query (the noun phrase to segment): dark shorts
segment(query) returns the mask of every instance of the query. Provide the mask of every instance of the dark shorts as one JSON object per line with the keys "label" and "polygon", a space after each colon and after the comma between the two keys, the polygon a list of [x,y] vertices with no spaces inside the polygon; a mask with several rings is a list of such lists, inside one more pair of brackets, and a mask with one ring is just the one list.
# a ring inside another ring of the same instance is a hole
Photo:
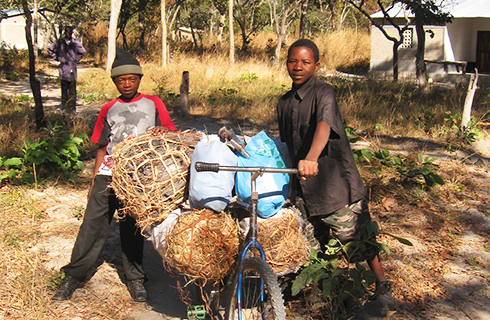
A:
{"label": "dark shorts", "polygon": [[321,247],[326,246],[331,238],[330,230],[333,238],[337,239],[344,245],[348,244],[343,252],[350,262],[355,262],[374,259],[379,254],[379,247],[376,241],[377,232],[374,231],[367,225],[372,224],[368,206],[368,202],[365,198],[358,201],[326,216],[321,217],[311,217],[308,219],[314,230],[314,237],[319,243]]}

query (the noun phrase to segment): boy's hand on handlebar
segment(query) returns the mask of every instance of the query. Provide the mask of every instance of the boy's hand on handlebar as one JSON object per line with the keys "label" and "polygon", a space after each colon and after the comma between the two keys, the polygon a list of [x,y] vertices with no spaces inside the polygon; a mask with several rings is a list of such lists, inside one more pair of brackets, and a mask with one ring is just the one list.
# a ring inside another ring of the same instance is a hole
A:
{"label": "boy's hand on handlebar", "polygon": [[169,131],[168,128],[161,126],[157,126],[149,130],[148,131],[147,133],[155,136],[159,136]]}
{"label": "boy's hand on handlebar", "polygon": [[318,172],[318,162],[314,160],[304,159],[305,160],[300,160],[298,164],[298,172],[299,170],[300,179],[305,180],[309,177],[317,176]]}

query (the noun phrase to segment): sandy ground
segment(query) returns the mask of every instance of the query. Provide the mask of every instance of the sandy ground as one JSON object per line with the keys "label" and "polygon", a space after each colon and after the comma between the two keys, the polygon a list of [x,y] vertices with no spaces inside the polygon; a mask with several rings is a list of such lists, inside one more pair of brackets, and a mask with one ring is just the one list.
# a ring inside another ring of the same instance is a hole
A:
{"label": "sandy ground", "polygon": [[[490,195],[487,187],[481,190],[486,201],[475,203],[468,201],[462,204],[456,203],[447,210],[459,210],[478,227],[461,230],[460,244],[454,254],[453,259],[446,262],[443,284],[447,294],[445,299],[426,301],[426,307],[422,312],[412,313],[409,304],[397,303],[401,311],[391,318],[398,319],[438,319],[442,320],[463,319],[490,319],[490,252],[488,240],[490,233]],[[45,207],[50,220],[46,224],[44,242],[40,245],[45,251],[45,266],[57,270],[69,261],[72,247],[81,221],[74,217],[73,212],[81,212],[85,209],[87,189],[79,190],[61,186],[40,191],[32,191],[37,197],[45,199]],[[126,301],[130,298],[121,278],[121,264],[117,223],[113,222],[109,236],[100,259],[100,263],[97,271],[84,287],[76,291],[72,300],[58,304],[53,303],[50,307],[59,319],[83,319],[86,311],[92,308],[94,299],[111,301],[122,296]],[[148,240],[145,245],[144,267],[148,275],[146,286],[149,296],[148,303],[140,304],[132,303],[130,308],[120,310],[115,303],[114,309],[115,317],[120,318],[120,313],[124,314],[123,319],[187,319],[186,305],[181,301],[176,286],[176,279],[167,273],[163,267],[162,259]],[[449,154],[436,147],[432,149],[425,146],[427,155],[461,159],[461,162],[479,172],[480,179],[488,186],[490,162],[489,137],[474,144],[471,149],[459,154]],[[174,120],[179,130],[190,129],[206,130],[211,133],[216,133],[224,124],[249,133],[255,132],[260,129],[252,122],[239,123],[233,120],[219,120],[191,116]],[[42,79],[42,94],[46,112],[52,112],[59,103],[59,87],[54,79]],[[6,96],[23,95],[31,95],[29,85],[24,81],[0,82],[0,92]],[[429,250],[427,243],[417,242],[416,237],[406,236],[415,243],[413,248],[394,245],[394,250],[401,250],[412,258],[425,255]],[[409,152],[411,148],[417,149],[417,142],[395,139],[390,149],[400,152]],[[86,106],[79,100],[77,109],[81,117],[85,114],[98,114],[99,106]],[[397,220],[396,216],[386,218],[386,213],[382,223],[403,224],[408,222]],[[69,237],[61,237],[55,232],[61,228],[72,231]],[[388,261],[388,267],[397,268],[397,261]],[[88,166],[84,174],[90,175],[93,168]],[[188,288],[194,298],[194,288]],[[477,259],[478,263],[466,263]],[[290,316],[300,320],[301,316]]]}

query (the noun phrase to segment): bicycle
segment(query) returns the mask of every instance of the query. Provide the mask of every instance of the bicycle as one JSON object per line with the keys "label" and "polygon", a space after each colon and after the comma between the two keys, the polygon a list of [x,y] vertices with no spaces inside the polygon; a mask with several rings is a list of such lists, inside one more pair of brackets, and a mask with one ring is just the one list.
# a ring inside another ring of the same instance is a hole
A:
{"label": "bicycle", "polygon": [[[278,173],[297,174],[299,170],[288,168],[250,167],[222,166],[215,163],[210,163],[196,162],[195,166],[196,172],[207,171],[238,171],[251,173],[251,194],[248,211],[250,215],[250,227],[241,251],[238,256],[231,279],[226,285],[225,292],[228,292],[225,308],[225,320],[260,319],[267,319],[282,320],[286,318],[284,302],[277,278],[270,266],[265,262],[265,254],[260,244],[257,240],[257,207],[259,195],[256,189],[256,179],[265,173]],[[260,258],[248,256],[253,253],[252,249],[256,249],[260,254]],[[219,301],[214,300],[214,306],[219,305]]]}

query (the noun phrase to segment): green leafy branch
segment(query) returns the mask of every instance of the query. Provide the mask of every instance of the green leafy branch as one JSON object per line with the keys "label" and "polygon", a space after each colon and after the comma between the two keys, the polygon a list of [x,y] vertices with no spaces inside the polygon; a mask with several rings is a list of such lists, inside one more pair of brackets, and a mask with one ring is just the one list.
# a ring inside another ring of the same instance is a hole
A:
{"label": "green leafy branch", "polygon": [[14,157],[6,159],[0,157],[0,182],[6,179],[11,180],[21,179],[19,181],[30,182],[37,182],[38,176],[40,172],[51,174],[74,172],[78,172],[84,169],[84,165],[80,158],[84,151],[82,147],[84,140],[88,138],[87,134],[82,133],[76,136],[65,132],[59,124],[49,126],[45,129],[48,133],[48,138],[35,141],[29,138],[25,143],[22,149],[23,157]]}
{"label": "green leafy branch", "polygon": [[447,122],[452,132],[456,132],[458,138],[462,140],[466,144],[470,144],[476,141],[477,137],[483,138],[483,134],[477,129],[477,125],[479,121],[473,117],[470,118],[470,120],[465,128],[461,128],[458,124],[462,121],[462,114],[457,114],[454,116],[450,115],[446,118],[444,118],[444,121]]}
{"label": "green leafy branch", "polygon": [[291,288],[292,294],[294,297],[306,288],[315,288],[326,300],[330,304],[332,313],[337,313],[342,306],[342,302],[348,298],[361,299],[365,293],[371,293],[368,289],[377,280],[374,272],[357,262],[353,268],[344,263],[344,267],[339,267],[341,259],[361,261],[363,256],[367,249],[367,245],[371,245],[374,249],[377,247],[379,252],[385,251],[388,254],[392,254],[387,245],[376,242],[376,236],[382,234],[390,236],[402,243],[406,245],[413,246],[409,240],[387,233],[379,232],[379,227],[376,222],[372,221],[367,223],[361,232],[366,240],[358,241],[351,241],[344,244],[339,239],[330,239],[328,243],[321,254],[315,250],[311,250],[309,261],[303,267],[294,281]]}
{"label": "green leafy branch", "polygon": [[[399,180],[394,179],[390,180],[393,184],[399,182],[404,183],[408,181],[415,181],[420,182],[418,178],[422,177],[428,187],[433,187],[438,184],[443,185],[444,183],[443,179],[433,171],[439,166],[433,162],[438,159],[435,157],[427,157],[423,158],[421,154],[416,155],[418,162],[409,160],[398,156],[391,156],[388,149],[380,148],[376,151],[374,153],[365,148],[358,150],[352,150],[355,161],[366,161],[370,162],[375,161],[382,167],[393,168],[399,176]],[[358,142],[360,138],[356,136],[355,131],[352,127],[345,126],[346,135],[350,143]],[[370,171],[379,176],[379,173],[374,168]]]}
{"label": "green leafy branch", "polygon": [[[390,156],[389,150],[381,148],[373,154],[374,158],[383,166],[394,168],[400,177],[400,182],[403,183],[409,181],[416,181],[420,183],[418,178],[422,177],[428,187],[433,187],[438,184],[443,185],[444,183],[442,178],[431,170],[440,167],[433,162],[438,159],[435,157],[428,157],[423,158],[421,154],[417,154],[417,162],[398,156]],[[396,183],[396,179],[392,179],[391,182]]]}

